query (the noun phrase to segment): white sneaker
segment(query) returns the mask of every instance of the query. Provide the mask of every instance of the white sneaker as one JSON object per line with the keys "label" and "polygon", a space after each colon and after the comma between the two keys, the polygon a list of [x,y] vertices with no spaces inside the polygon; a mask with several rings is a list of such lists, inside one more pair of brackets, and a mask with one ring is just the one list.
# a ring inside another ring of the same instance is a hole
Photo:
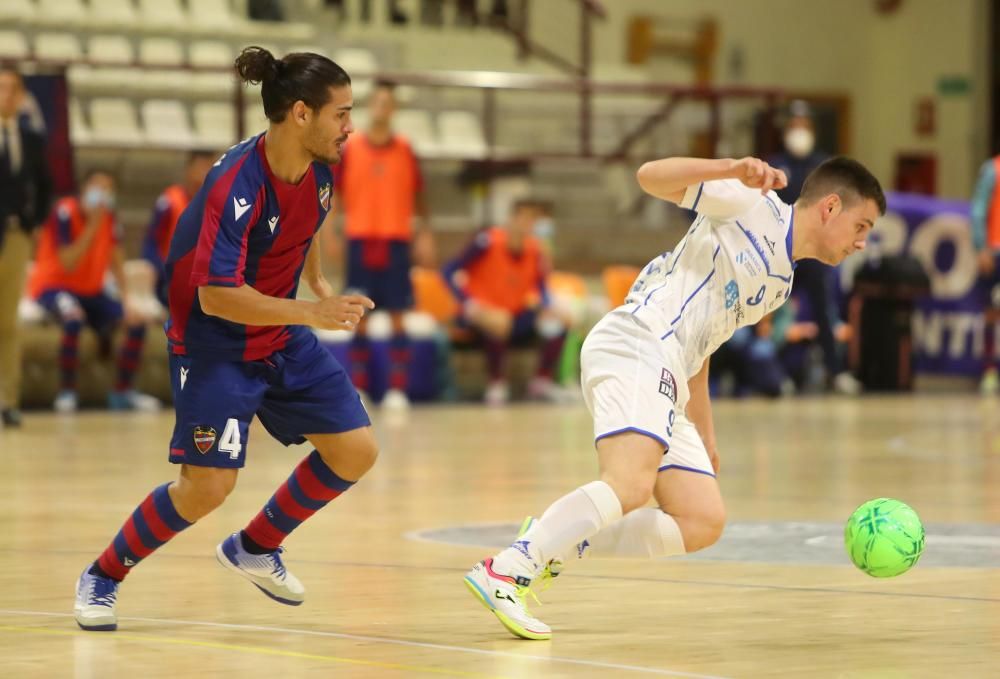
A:
{"label": "white sneaker", "polygon": [[161,408],[161,404],[158,399],[150,395],[133,390],[129,390],[118,392],[111,392],[108,397],[108,403],[109,409],[119,411],[158,412]]}
{"label": "white sneaker", "polygon": [[980,393],[984,396],[995,396],[1000,390],[1000,377],[998,377],[998,372],[996,368],[991,367],[984,372],[979,385]]}
{"label": "white sneaker", "polygon": [[530,593],[531,579],[523,576],[510,576],[497,573],[492,569],[493,559],[489,558],[475,565],[463,580],[470,591],[489,610],[494,613],[507,630],[517,637],[534,640],[551,640],[551,628],[529,614],[524,597]]}
{"label": "white sneaker", "polygon": [[385,394],[381,402],[381,407],[385,409],[397,411],[407,410],[410,406],[409,400],[405,392],[399,389],[390,389]]}
{"label": "white sneaker", "polygon": [[509,400],[509,387],[506,381],[498,380],[490,383],[485,391],[484,398],[485,403],[490,406],[501,406],[506,404]]}
{"label": "white sneaker", "polygon": [[76,597],[74,609],[75,618],[80,628],[89,631],[112,631],[117,630],[116,599],[120,582],[93,574],[89,572],[92,565],[88,565],[77,581],[76,586]]}
{"label": "white sneaker", "polygon": [[552,403],[566,403],[571,401],[572,397],[571,392],[560,385],[550,378],[540,377],[536,376],[529,381],[528,388],[528,395],[531,400],[546,401]]}
{"label": "white sneaker", "polygon": [[853,396],[861,394],[862,388],[862,384],[852,375],[846,371],[837,374],[833,380],[833,386],[835,391],[840,394]]}
{"label": "white sneaker", "polygon": [[78,407],[78,399],[76,391],[64,390],[59,392],[53,404],[54,411],[61,413],[72,413],[77,411]]}
{"label": "white sneaker", "polygon": [[280,556],[283,548],[264,554],[252,554],[244,550],[239,533],[234,533],[217,546],[216,552],[219,562],[225,567],[239,574],[249,580],[267,596],[281,603],[296,606],[304,602],[305,588],[295,576],[287,572]]}

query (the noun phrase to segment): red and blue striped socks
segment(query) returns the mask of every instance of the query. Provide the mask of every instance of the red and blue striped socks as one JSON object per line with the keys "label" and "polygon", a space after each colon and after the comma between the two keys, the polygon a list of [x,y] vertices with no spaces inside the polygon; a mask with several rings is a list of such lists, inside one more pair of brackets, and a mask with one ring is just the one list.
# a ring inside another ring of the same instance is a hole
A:
{"label": "red and blue striped socks", "polygon": [[135,510],[125,523],[112,542],[100,556],[91,570],[97,574],[121,581],[141,560],[192,524],[178,514],[168,492],[169,483],[165,483],[155,489]]}
{"label": "red and blue striped socks", "polygon": [[352,486],[354,482],[342,479],[327,466],[316,450],[302,460],[287,480],[277,491],[258,514],[247,526],[241,534],[244,548],[254,554],[276,550],[287,536],[304,521]]}

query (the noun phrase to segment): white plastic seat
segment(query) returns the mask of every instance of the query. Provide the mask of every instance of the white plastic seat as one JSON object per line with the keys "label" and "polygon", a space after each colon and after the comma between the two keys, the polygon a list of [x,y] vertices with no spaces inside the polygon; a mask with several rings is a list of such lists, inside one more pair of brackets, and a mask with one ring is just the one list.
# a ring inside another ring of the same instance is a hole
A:
{"label": "white plastic seat", "polygon": [[439,151],[438,137],[430,113],[423,110],[408,109],[397,112],[393,119],[393,128],[409,140],[414,150],[418,155],[431,156],[436,155]]}
{"label": "white plastic seat", "polygon": [[176,40],[169,38],[146,38],[141,41],[139,47],[140,63],[152,65],[179,66],[184,63],[184,56],[181,44]]}
{"label": "white plastic seat", "polygon": [[144,136],[138,124],[134,107],[129,100],[121,98],[97,98],[91,101],[90,110],[90,121],[92,133],[92,142],[96,144],[125,146],[136,146],[144,142]]}
{"label": "white plastic seat", "polygon": [[439,149],[442,154],[471,158],[480,158],[486,155],[487,146],[479,120],[473,113],[466,111],[444,111],[438,117]]}
{"label": "white plastic seat", "polygon": [[192,66],[225,69],[218,71],[196,72],[190,74],[188,89],[207,94],[232,91],[236,81],[233,71],[234,53],[227,43],[219,41],[199,41],[191,44],[189,48],[189,62]]}
{"label": "white plastic seat", "polygon": [[72,97],[69,101],[68,109],[70,141],[74,144],[85,145],[91,142],[92,135],[91,131],[84,118],[82,105],[78,98]]}
{"label": "white plastic seat", "polygon": [[88,23],[89,13],[81,0],[38,0],[35,17],[35,21],[39,24],[57,26],[79,26]]}
{"label": "white plastic seat", "polygon": [[26,58],[29,54],[29,49],[27,41],[23,33],[16,31],[4,30],[0,32],[0,57],[15,58]]}
{"label": "white plastic seat", "polygon": [[378,70],[378,63],[373,53],[367,49],[359,48],[341,48],[334,51],[331,59],[344,69],[352,79],[352,89],[355,101],[364,101],[372,91],[373,81],[372,77]]}
{"label": "white plastic seat", "polygon": [[143,124],[146,139],[151,144],[159,146],[183,148],[191,148],[194,144],[194,139],[184,105],[178,100],[148,100],[143,103],[141,108]]}
{"label": "white plastic seat", "polygon": [[34,56],[40,60],[63,61],[73,61],[82,59],[83,54],[79,40],[73,34],[65,33],[41,33],[36,35],[34,43]]}
{"label": "white plastic seat", "polygon": [[229,147],[237,141],[236,137],[235,112],[232,104],[217,102],[200,102],[194,105],[193,113],[195,136],[198,146],[208,148],[221,149]]}
{"label": "white plastic seat", "polygon": [[188,4],[190,16],[189,28],[194,32],[216,36],[221,35],[236,35],[245,33],[249,36],[254,34],[248,31],[246,20],[234,14],[228,0],[197,0]]}
{"label": "white plastic seat", "polygon": [[[186,30],[191,24],[191,19],[178,0],[139,0],[139,9],[137,17],[138,22],[145,27],[163,30],[178,31]],[[198,5],[201,0],[196,0],[192,5]]]}
{"label": "white plastic seat", "polygon": [[[130,66],[135,60],[131,42],[123,35],[95,35],[90,38],[87,44],[87,57],[100,65],[93,66],[87,65],[73,65],[69,71],[73,87],[79,91],[83,90],[118,89],[134,86],[141,73]],[[109,64],[118,64],[121,66],[113,66]]]}
{"label": "white plastic seat", "polygon": [[264,112],[262,103],[258,97],[245,105],[243,114],[244,130],[244,137],[248,137],[267,130],[270,124]]}
{"label": "white plastic seat", "polygon": [[0,20],[5,24],[9,23],[13,24],[18,23],[30,23],[36,19],[37,10],[35,4],[29,0],[3,0],[0,4]]}
{"label": "white plastic seat", "polygon": [[135,26],[137,22],[137,13],[131,0],[89,0],[90,11],[88,21],[91,27],[125,29]]}

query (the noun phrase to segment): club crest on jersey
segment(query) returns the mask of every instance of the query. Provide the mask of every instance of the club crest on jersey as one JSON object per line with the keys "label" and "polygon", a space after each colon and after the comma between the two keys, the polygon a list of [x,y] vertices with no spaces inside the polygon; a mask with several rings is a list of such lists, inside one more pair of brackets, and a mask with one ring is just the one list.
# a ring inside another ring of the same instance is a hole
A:
{"label": "club crest on jersey", "polygon": [[739,296],[739,291],[738,286],[735,280],[730,280],[725,286],[725,305],[726,309],[730,309],[738,302]]}
{"label": "club crest on jersey", "polygon": [[661,372],[659,387],[659,393],[660,393],[668,397],[672,402],[676,404],[677,390],[675,378],[670,371],[664,368]]}
{"label": "club crest on jersey", "polygon": [[332,188],[330,183],[325,183],[319,190],[318,196],[320,204],[324,210],[330,210],[330,201]]}
{"label": "club crest on jersey", "polygon": [[217,437],[217,433],[215,429],[209,426],[203,425],[197,425],[194,429],[193,436],[194,444],[200,453],[205,454],[214,446]]}

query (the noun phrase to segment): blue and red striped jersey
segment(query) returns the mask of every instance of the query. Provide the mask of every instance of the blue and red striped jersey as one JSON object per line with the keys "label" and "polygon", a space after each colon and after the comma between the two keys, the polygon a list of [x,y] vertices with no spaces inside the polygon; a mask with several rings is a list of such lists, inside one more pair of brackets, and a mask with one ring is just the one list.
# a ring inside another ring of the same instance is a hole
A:
{"label": "blue and red striped jersey", "polygon": [[179,219],[165,266],[168,285],[169,317],[165,326],[170,349],[174,354],[216,357],[221,360],[257,361],[285,347],[294,332],[302,332],[301,326],[246,326],[203,313],[197,293],[199,286],[251,286],[264,295],[292,299],[296,295],[299,278],[313,238],[329,210],[332,185],[331,167],[316,161],[297,185],[286,184],[271,173],[264,152],[264,133],[232,146],[214,166],[196,195]]}

